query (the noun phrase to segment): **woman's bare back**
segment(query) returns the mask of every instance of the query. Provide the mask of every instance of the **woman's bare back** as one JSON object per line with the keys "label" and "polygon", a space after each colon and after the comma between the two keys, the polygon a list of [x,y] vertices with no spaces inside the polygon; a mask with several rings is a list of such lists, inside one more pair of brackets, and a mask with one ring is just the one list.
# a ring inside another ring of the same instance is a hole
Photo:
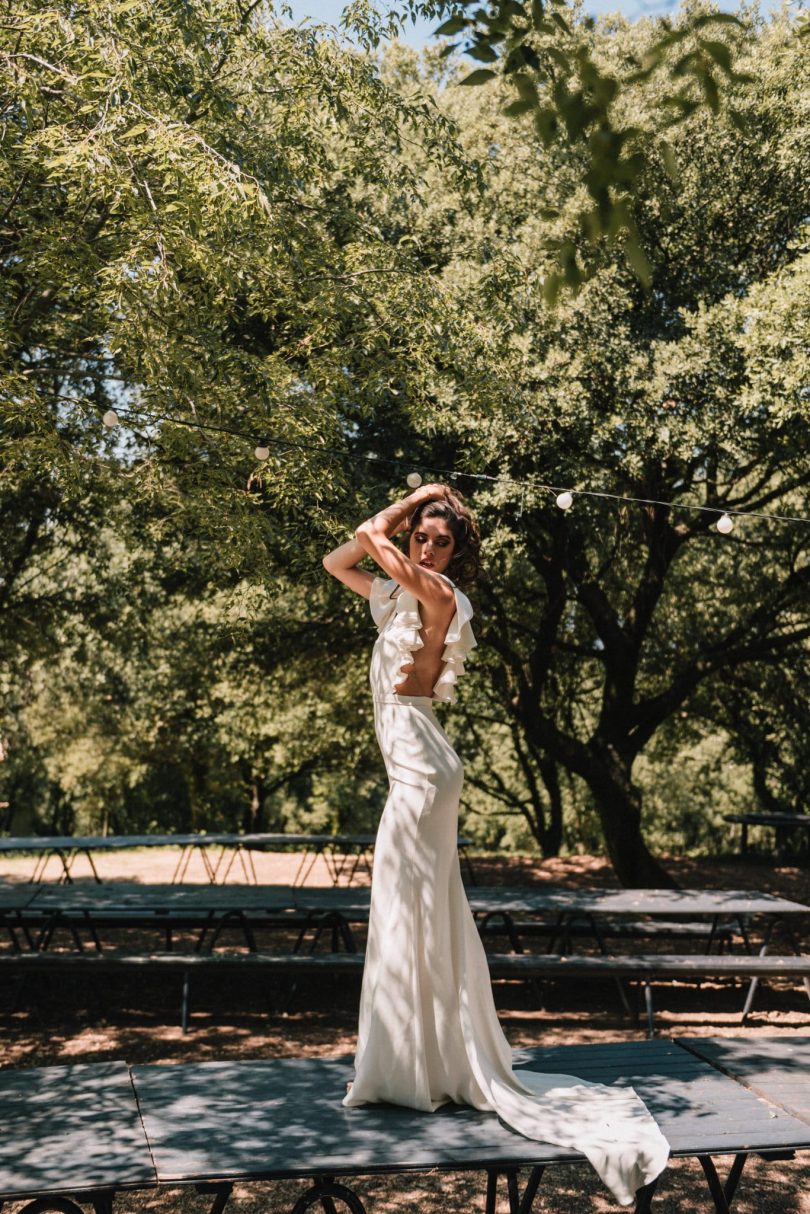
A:
{"label": "woman's bare back", "polygon": [[405,680],[394,687],[394,691],[399,695],[431,696],[442,669],[442,657],[445,647],[445,639],[456,609],[455,601],[452,597],[449,601],[427,604],[420,602],[419,609],[422,626],[419,635],[423,642],[422,647],[414,651],[410,661],[400,668]]}

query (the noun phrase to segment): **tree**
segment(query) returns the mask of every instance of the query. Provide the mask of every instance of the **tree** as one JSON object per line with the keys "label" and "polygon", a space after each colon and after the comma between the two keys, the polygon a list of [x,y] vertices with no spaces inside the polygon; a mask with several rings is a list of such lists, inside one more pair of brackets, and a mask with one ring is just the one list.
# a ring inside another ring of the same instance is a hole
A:
{"label": "tree", "polygon": [[[238,771],[242,807],[278,764],[320,813],[330,790],[345,804],[340,775],[317,791],[311,765],[333,752],[348,768],[357,722],[361,606],[317,584],[322,549],[402,486],[404,470],[450,471],[483,517],[490,578],[479,593],[481,651],[452,728],[467,749],[492,746],[501,791],[553,852],[570,781],[584,783],[601,817],[608,851],[623,882],[653,884],[666,879],[645,844],[634,764],[677,713],[746,667],[780,669],[804,652],[807,636],[805,532],[749,521],[724,538],[711,525],[725,508],[805,514],[809,465],[804,420],[808,378],[807,129],[802,110],[800,49],[786,21],[749,29],[737,46],[744,75],[729,91],[748,134],[697,109],[671,137],[681,187],[652,149],[637,183],[637,224],[652,257],[654,290],[646,293],[613,245],[598,243],[589,280],[549,312],[542,283],[580,215],[581,150],[560,140],[548,146],[501,112],[506,93],[434,86],[446,77],[444,60],[427,55],[428,79],[401,48],[374,64],[315,37],[279,32],[226,5],[198,28],[173,7],[151,28],[138,6],[100,4],[75,15],[76,37],[66,47],[44,26],[25,52],[73,76],[55,98],[41,63],[16,83],[18,139],[3,169],[16,197],[4,248],[3,321],[15,344],[3,378],[11,421],[9,493],[29,466],[45,479],[78,485],[77,469],[94,468],[127,510],[107,510],[167,596],[148,617],[171,654],[144,691],[139,720],[163,700],[162,738]],[[605,69],[644,55],[652,31],[618,24],[593,31],[593,52]],[[121,55],[149,131],[103,125],[122,106],[119,82],[107,75],[91,97],[94,56],[108,68]],[[248,610],[237,653],[222,598],[264,583],[270,606]],[[621,121],[650,132],[659,99],[650,92],[617,98]],[[89,182],[83,103],[108,142]],[[113,404],[127,425],[100,440],[100,406]],[[97,234],[81,226],[88,214],[114,202],[120,208]],[[219,774],[201,774],[200,803],[207,813]],[[224,29],[230,75],[209,62]],[[323,731],[324,662],[336,678]],[[574,489],[575,507],[565,515],[553,503],[560,488]],[[648,504],[585,496],[595,487]],[[60,396],[65,382],[77,398],[76,419]],[[290,782],[264,808],[282,813]],[[317,744],[305,745],[305,721],[314,722]],[[271,458],[256,462],[251,448],[262,441]],[[249,55],[273,51],[253,72]],[[65,257],[64,223],[75,236]]]}
{"label": "tree", "polygon": [[[501,82],[504,112],[512,118],[530,117],[536,135],[547,149],[558,143],[578,152],[577,186],[581,189],[572,216],[577,222],[565,238],[547,247],[555,252],[555,266],[545,275],[544,294],[552,305],[563,285],[575,290],[599,266],[589,247],[607,241],[621,248],[631,269],[645,286],[650,286],[652,267],[636,213],[651,160],[662,158],[673,181],[677,182],[677,162],[668,140],[669,132],[704,106],[716,116],[723,110],[739,130],[745,130],[743,116],[732,104],[734,86],[748,79],[738,68],[736,29],[742,42],[744,23],[739,16],[710,7],[684,5],[674,22],[665,16],[651,25],[642,52],[631,51],[625,59],[606,64],[599,53],[594,20],[566,0],[496,0],[485,7],[472,0],[409,0],[381,14],[366,0],[354,0],[344,11],[343,24],[353,29],[370,48],[397,33],[407,16],[446,17],[434,34],[449,39],[440,52],[443,57],[459,52],[472,60],[475,68],[459,81],[467,87]],[[804,14],[794,25],[797,40],[810,34],[810,22]],[[634,108],[636,123],[627,121],[627,108]]]}
{"label": "tree", "polygon": [[[550,315],[534,304],[530,281],[548,265],[536,216],[568,167],[565,158],[543,159],[541,146],[527,147],[488,109],[470,127],[471,137],[496,143],[490,178],[489,262],[479,273],[467,306],[489,309],[511,355],[511,393],[478,442],[479,460],[502,470],[503,482],[477,499],[499,539],[488,552],[493,576],[483,595],[489,624],[484,639],[499,660],[490,674],[505,726],[513,726],[540,789],[549,760],[585,781],[598,807],[611,860],[624,884],[653,884],[667,880],[642,839],[640,794],[632,778],[633,764],[660,727],[704,685],[751,664],[782,667],[804,653],[809,636],[807,531],[749,519],[726,539],[711,526],[725,509],[807,514],[810,465],[806,427],[810,264],[802,238],[810,197],[801,166],[810,149],[795,86],[802,50],[778,23],[750,38],[746,67],[757,79],[734,94],[751,134],[743,140],[732,126],[693,115],[674,146],[683,182],[677,196],[666,195],[664,170],[650,179],[639,209],[647,247],[655,250],[653,293],[645,295],[610,254],[577,299]],[[580,496],[569,514],[554,507],[555,491],[581,486],[650,501],[642,507]],[[605,57],[639,53],[640,32],[626,28],[598,48]],[[555,805],[553,773],[544,800]],[[706,512],[677,508],[690,502]]]}
{"label": "tree", "polygon": [[[345,485],[329,447],[340,444],[341,409],[348,390],[361,409],[385,400],[399,378],[411,393],[423,391],[425,337],[438,310],[430,274],[405,243],[392,247],[366,223],[353,198],[358,188],[419,190],[399,152],[406,140],[423,140],[452,176],[473,179],[440,112],[420,96],[411,102],[385,88],[373,63],[325,38],[278,24],[268,6],[220,0],[204,7],[94,0],[79,8],[66,2],[43,9],[12,3],[0,35],[0,68],[6,105],[0,191],[7,202],[0,217],[0,321],[4,451],[1,490],[16,522],[6,530],[7,568],[22,570],[36,524],[31,485],[40,483],[41,515],[52,517],[55,492],[75,511],[87,502],[86,479],[111,471],[126,494],[158,507],[147,521],[155,534],[172,535],[201,525],[215,541],[210,555],[229,570],[261,567],[267,513],[307,494],[309,515]],[[254,447],[271,444],[257,510]],[[114,411],[132,425],[105,438],[102,417],[115,422]],[[345,350],[354,351],[349,383]]]}

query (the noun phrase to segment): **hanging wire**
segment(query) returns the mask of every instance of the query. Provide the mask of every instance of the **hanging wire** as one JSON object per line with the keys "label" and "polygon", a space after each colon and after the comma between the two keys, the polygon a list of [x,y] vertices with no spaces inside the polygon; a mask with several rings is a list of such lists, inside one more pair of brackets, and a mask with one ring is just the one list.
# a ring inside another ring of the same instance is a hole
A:
{"label": "hanging wire", "polygon": [[[561,495],[609,500],[629,504],[660,506],[669,509],[743,518],[757,518],[771,521],[810,524],[810,518],[769,512],[745,510],[727,506],[709,506],[638,497],[600,490],[571,488],[537,481],[534,488],[547,492],[556,498]],[[262,435],[255,449],[276,447],[285,450],[298,450],[321,455],[333,455],[339,458],[392,467],[413,469],[413,460],[381,456],[375,453],[348,453],[343,449],[328,445],[318,445],[297,440],[278,439]],[[125,409],[116,409],[105,414],[105,425],[115,425],[122,416],[141,424],[163,422],[191,429],[222,434],[256,443],[255,435],[235,428],[159,414],[145,416]],[[460,479],[514,486],[520,490],[522,511],[527,480],[520,481],[503,475],[450,470],[419,462],[419,469],[453,482]],[[115,421],[106,419],[114,413]]]}

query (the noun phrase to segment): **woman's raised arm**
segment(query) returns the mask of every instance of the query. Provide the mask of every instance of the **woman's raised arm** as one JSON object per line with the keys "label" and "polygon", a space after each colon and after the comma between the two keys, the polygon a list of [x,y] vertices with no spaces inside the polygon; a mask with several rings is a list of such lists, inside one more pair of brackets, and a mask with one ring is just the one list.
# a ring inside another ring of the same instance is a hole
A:
{"label": "woman's raised arm", "polygon": [[366,551],[356,539],[352,539],[325,555],[322,562],[325,570],[357,593],[368,599],[372,583],[374,579],[372,574],[357,567],[366,555]]}
{"label": "woman's raised arm", "polygon": [[402,586],[413,593],[420,602],[438,604],[454,599],[453,593],[446,579],[431,571],[421,567],[407,556],[391,541],[391,537],[408,528],[410,518],[417,507],[428,501],[447,497],[447,487],[437,484],[421,486],[406,497],[384,509],[360,525],[355,532],[356,539],[364,551],[370,555],[385,572]]}

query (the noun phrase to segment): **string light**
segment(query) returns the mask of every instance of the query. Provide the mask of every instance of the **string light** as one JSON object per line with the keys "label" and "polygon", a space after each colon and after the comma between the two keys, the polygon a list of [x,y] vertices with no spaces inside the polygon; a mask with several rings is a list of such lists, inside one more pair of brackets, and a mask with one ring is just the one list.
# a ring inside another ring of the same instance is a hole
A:
{"label": "string light", "polygon": [[[668,510],[708,513],[715,517],[719,513],[717,507],[630,496],[592,489],[576,489],[576,496],[614,501],[625,504],[659,506]],[[789,522],[809,525],[810,518],[759,511],[729,509],[716,521],[717,530],[726,535],[733,529],[735,518],[756,518],[771,522]],[[340,458],[346,458],[348,453],[342,449],[316,445],[293,440],[267,439],[266,444],[254,448],[254,454],[257,459],[268,459],[271,447],[310,452],[321,456],[332,454]],[[165,422],[197,430],[224,434],[245,440],[252,437],[245,432],[228,427],[164,415],[152,415],[147,418],[137,415],[136,422]],[[514,486],[520,489],[527,483],[495,474],[451,471],[446,469],[422,465],[432,475],[452,480],[459,479]],[[572,491],[536,481],[535,488],[555,495],[555,504],[562,510],[568,510],[574,502]],[[405,462],[401,459],[389,458],[370,452],[356,454],[350,458],[401,468]],[[108,426],[121,424],[118,413],[110,409],[101,419]],[[405,479],[409,487],[415,488],[423,482],[420,473],[410,472]],[[127,411],[121,411],[126,418]]]}

